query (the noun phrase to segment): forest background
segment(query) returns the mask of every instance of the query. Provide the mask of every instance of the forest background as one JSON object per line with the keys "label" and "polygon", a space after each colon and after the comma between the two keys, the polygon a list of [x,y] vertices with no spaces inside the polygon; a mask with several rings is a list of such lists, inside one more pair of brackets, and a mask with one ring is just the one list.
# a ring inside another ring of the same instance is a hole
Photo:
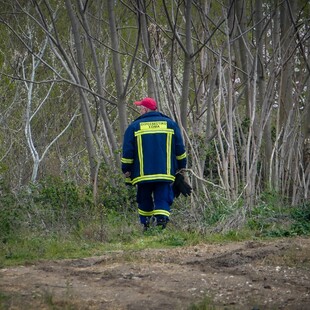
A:
{"label": "forest background", "polygon": [[120,168],[121,149],[123,134],[129,123],[139,116],[132,103],[146,96],[154,97],[158,101],[159,110],[176,120],[182,129],[188,156],[187,178],[194,190],[190,198],[181,197],[175,200],[172,226],[176,229],[202,233],[223,232],[247,228],[258,233],[291,234],[309,233],[310,157],[310,65],[309,61],[310,5],[307,0],[208,0],[156,1],[152,0],[20,1],[0,1],[0,74],[0,187],[0,231],[2,244],[8,244],[12,236],[35,234],[42,236],[72,232],[88,240],[110,241],[114,238],[113,231],[125,238],[137,230],[134,188],[126,187]]}

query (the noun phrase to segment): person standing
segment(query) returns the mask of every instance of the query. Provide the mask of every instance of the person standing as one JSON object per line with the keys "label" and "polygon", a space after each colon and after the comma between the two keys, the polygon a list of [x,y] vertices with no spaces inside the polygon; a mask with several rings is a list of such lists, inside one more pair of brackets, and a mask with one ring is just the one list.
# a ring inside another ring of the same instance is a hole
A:
{"label": "person standing", "polygon": [[187,160],[185,148],[180,129],[177,123],[167,116],[157,111],[157,103],[153,98],[147,97],[139,101],[133,103],[139,108],[141,115],[129,125],[125,132],[123,141],[122,154],[122,170],[127,180],[133,185],[137,185],[136,199],[138,204],[138,210],[140,221],[146,231],[149,227],[152,219],[156,220],[156,225],[165,228],[169,220],[171,208],[174,198],[172,187],[177,171],[186,168]]}

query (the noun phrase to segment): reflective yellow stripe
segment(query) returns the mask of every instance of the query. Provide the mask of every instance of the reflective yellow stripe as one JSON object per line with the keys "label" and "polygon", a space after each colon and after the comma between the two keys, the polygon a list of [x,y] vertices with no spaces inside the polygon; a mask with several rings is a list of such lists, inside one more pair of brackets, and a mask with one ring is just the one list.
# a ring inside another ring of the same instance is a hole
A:
{"label": "reflective yellow stripe", "polygon": [[122,158],[121,161],[122,163],[127,164],[132,164],[133,163],[133,159],[126,158]]}
{"label": "reflective yellow stripe", "polygon": [[125,183],[130,184],[132,184],[132,181],[130,177],[126,178],[125,179]]}
{"label": "reflective yellow stripe", "polygon": [[168,134],[167,135],[166,147],[167,159],[167,175],[170,175],[171,173],[171,152],[172,138],[172,134],[170,133]]}
{"label": "reflective yellow stripe", "polygon": [[146,216],[152,216],[154,211],[144,211],[140,209],[138,209],[138,211],[139,215]]}
{"label": "reflective yellow stripe", "polygon": [[148,211],[144,211],[140,209],[138,209],[138,211],[139,215],[146,216],[160,215],[164,215],[168,217],[170,216],[170,212],[165,210],[160,209],[156,210]]}
{"label": "reflective yellow stripe", "polygon": [[143,157],[142,141],[142,137],[138,135],[137,140],[138,155],[140,167],[140,175],[143,176],[144,174]]}
{"label": "reflective yellow stripe", "polygon": [[137,177],[132,180],[132,183],[133,185],[137,183],[138,182],[144,181],[161,180],[174,181],[175,179],[176,178],[172,175],[160,174],[154,174],[152,175],[145,175]]}
{"label": "reflective yellow stripe", "polygon": [[170,216],[170,212],[169,212],[165,210],[154,210],[153,213],[153,215],[164,215],[168,217]]}
{"label": "reflective yellow stripe", "polygon": [[139,130],[135,132],[135,136],[138,136],[146,134],[165,133],[163,134],[174,134],[174,133],[173,129],[159,129],[157,130]]}
{"label": "reflective yellow stripe", "polygon": [[185,158],[186,158],[186,152],[176,157],[178,159],[176,160],[181,160]]}

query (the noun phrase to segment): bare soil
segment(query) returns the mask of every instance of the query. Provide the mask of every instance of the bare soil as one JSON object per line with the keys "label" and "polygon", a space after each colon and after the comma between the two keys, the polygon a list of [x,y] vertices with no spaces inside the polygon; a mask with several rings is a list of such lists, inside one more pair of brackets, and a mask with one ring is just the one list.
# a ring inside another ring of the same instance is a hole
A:
{"label": "bare soil", "polygon": [[164,249],[152,249],[137,251],[122,251],[106,253],[102,255],[83,259],[42,261],[30,265],[0,269],[0,290],[2,298],[0,309],[159,309],[189,309],[208,297],[208,309],[310,309],[310,238],[289,238],[266,241],[252,241],[221,244],[202,244],[195,246]]}

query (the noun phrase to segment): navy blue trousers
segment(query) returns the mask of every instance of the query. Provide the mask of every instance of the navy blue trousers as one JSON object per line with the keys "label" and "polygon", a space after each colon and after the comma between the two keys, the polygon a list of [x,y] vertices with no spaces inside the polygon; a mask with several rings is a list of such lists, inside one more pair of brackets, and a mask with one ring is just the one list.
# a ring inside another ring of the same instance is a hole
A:
{"label": "navy blue trousers", "polygon": [[137,195],[138,211],[141,223],[145,224],[149,222],[152,216],[159,218],[161,217],[169,220],[170,212],[170,208],[173,202],[174,196],[172,188],[172,183],[166,182],[150,182],[148,183],[139,183],[137,186]]}

